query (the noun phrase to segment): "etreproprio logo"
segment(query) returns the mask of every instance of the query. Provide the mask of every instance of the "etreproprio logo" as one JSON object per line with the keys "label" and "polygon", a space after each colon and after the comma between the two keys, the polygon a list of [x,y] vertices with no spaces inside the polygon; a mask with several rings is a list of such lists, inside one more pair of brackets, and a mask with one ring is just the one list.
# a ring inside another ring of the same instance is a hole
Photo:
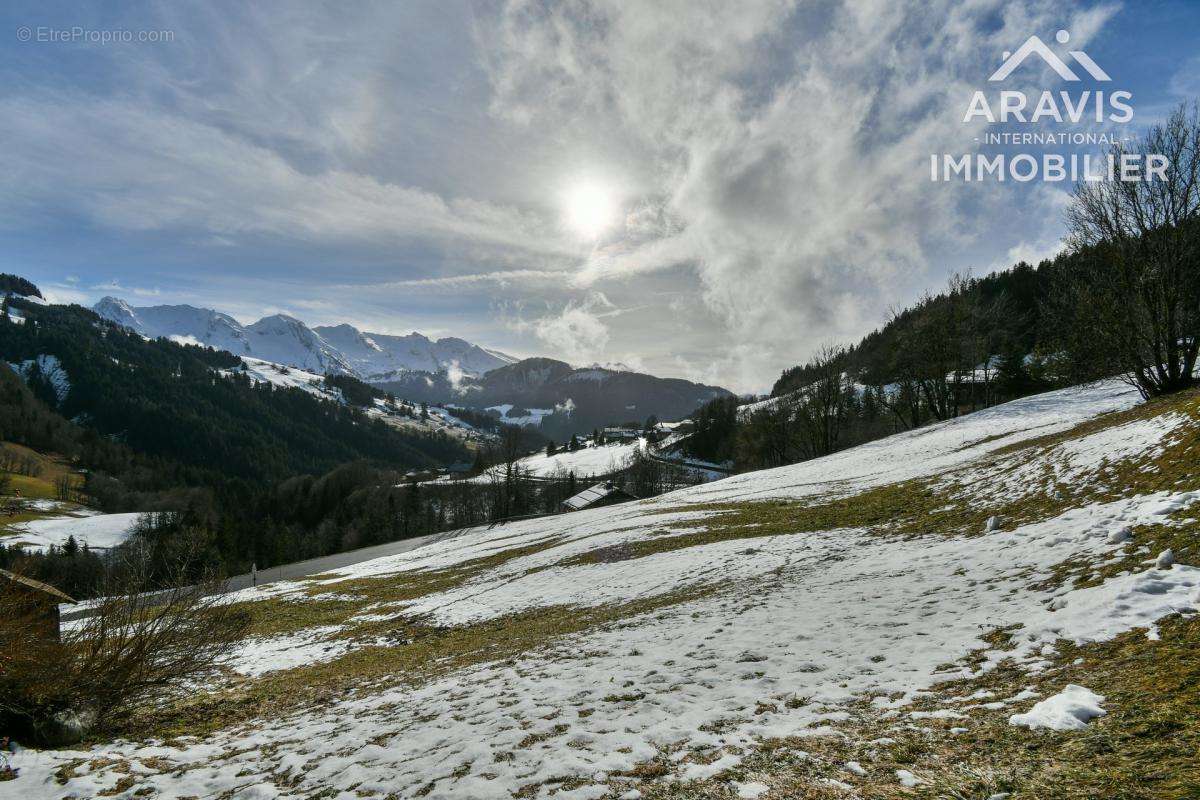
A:
{"label": "etreproprio logo", "polygon": [[[1165,180],[1169,161],[1162,155],[1124,152],[1119,143],[1129,138],[1115,129],[1096,131],[1093,125],[1121,126],[1133,121],[1132,94],[1125,90],[1107,91],[1102,87],[1078,90],[1042,91],[1033,96],[1022,90],[975,91],[962,120],[967,125],[982,119],[992,126],[977,143],[1011,148],[999,153],[931,154],[931,181],[1034,181],[1138,181]],[[1070,64],[1036,35],[1031,36],[1014,52],[1004,52],[1002,64],[988,78],[989,84],[1002,84],[1032,56],[1036,56],[1065,82],[1081,84],[1084,80],[1072,65],[1079,67],[1096,84],[1110,84],[1113,78],[1083,50],[1069,50]],[[1062,153],[1046,149],[1058,146],[1105,148],[1108,153]],[[1070,41],[1069,31],[1059,30],[1054,38],[1062,46]],[[1020,151],[1021,146],[1043,148],[1036,153]],[[1022,130],[1019,126],[1037,125],[1037,130]],[[996,126],[1017,126],[1017,130],[1000,129]],[[1054,130],[1060,125],[1068,130]]]}

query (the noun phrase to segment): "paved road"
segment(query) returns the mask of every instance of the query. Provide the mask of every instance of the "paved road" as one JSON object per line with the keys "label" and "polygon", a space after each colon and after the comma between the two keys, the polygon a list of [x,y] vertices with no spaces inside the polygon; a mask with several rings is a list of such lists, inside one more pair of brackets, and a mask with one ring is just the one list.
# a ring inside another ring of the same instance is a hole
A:
{"label": "paved road", "polygon": [[[429,544],[453,538],[462,533],[465,528],[426,536],[407,539],[263,569],[257,572],[257,585],[315,575],[382,557],[404,553]],[[222,585],[222,592],[234,592],[254,585],[253,575],[249,573],[228,578]]]}
{"label": "paved road", "polygon": [[[456,537],[469,529],[459,529],[436,534],[408,539],[259,570],[256,577],[249,573],[228,578],[221,585],[219,593],[229,593],[255,585],[262,585],[276,581],[300,578],[311,575],[315,575],[382,557],[408,552],[426,545]],[[76,609],[63,605],[61,609],[61,620],[68,621],[88,616],[92,613],[92,609],[86,606]]]}

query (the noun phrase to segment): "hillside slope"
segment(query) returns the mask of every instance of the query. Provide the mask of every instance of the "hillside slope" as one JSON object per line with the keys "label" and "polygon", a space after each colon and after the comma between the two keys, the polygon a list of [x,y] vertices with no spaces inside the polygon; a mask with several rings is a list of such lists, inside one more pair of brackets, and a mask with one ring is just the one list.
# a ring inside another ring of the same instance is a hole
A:
{"label": "hillside slope", "polygon": [[78,306],[20,304],[25,323],[0,322],[0,359],[9,363],[51,408],[103,435],[128,444],[133,450],[228,476],[257,480],[276,480],[304,473],[317,474],[358,459],[371,459],[396,467],[437,465],[464,459],[466,452],[459,441],[431,432],[403,432],[348,406],[301,391],[290,391],[236,369],[241,361],[228,353],[160,340],[149,341]]}
{"label": "hillside slope", "polygon": [[401,379],[374,384],[406,398],[484,408],[506,405],[545,412],[538,416],[542,434],[565,441],[571,434],[591,432],[594,428],[627,422],[643,423],[650,415],[666,420],[681,420],[711,399],[732,396],[726,389],[675,378],[667,378],[595,366],[579,369],[561,361],[547,358],[529,358],[493,370],[480,377],[469,377],[452,384],[445,375],[433,376],[413,373]]}
{"label": "hillside slope", "polygon": [[132,723],[126,739],[75,752],[20,754],[16,791],[29,798],[75,795],[254,796],[666,798],[887,797],[1097,798],[1136,785],[1131,797],[1191,797],[1200,784],[1194,753],[1200,738],[1195,712],[1200,663],[1198,528],[1193,509],[1200,500],[1200,395],[1192,392],[1145,406],[1125,385],[1112,382],[1031,397],[797,465],[735,477],[633,504],[477,530],[409,553],[231,596],[255,615],[255,633],[218,681]]}

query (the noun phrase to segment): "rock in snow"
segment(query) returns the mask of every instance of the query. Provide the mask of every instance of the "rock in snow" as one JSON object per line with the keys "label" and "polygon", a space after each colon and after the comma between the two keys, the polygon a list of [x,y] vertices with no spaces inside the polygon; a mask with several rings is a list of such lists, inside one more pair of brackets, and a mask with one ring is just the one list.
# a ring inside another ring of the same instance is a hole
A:
{"label": "rock in snow", "polygon": [[1125,526],[1111,533],[1108,538],[1108,543],[1113,544],[1120,544],[1132,539],[1132,530],[1129,526]]}
{"label": "rock in snow", "polygon": [[1089,720],[1107,713],[1101,706],[1105,698],[1084,687],[1071,683],[1059,693],[1038,702],[1027,713],[1011,715],[1009,719],[1010,724],[1024,726],[1034,729],[1043,728],[1055,730],[1075,730],[1085,728]]}
{"label": "rock in snow", "polygon": [[754,800],[765,794],[769,789],[768,785],[758,782],[750,782],[746,783],[736,784],[737,788],[737,797],[746,800]]}
{"label": "rock in snow", "polygon": [[1170,569],[1174,563],[1174,555],[1172,549],[1166,549],[1159,554],[1156,560],[1155,565],[1157,569]]}
{"label": "rock in snow", "polygon": [[990,533],[999,529],[1002,522],[1001,518],[998,516],[991,516],[986,520],[984,533]]}

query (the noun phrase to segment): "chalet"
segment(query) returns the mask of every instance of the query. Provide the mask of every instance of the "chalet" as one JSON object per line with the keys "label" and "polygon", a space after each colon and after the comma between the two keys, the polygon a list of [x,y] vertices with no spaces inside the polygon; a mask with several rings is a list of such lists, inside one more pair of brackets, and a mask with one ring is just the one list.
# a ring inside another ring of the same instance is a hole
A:
{"label": "chalet", "polygon": [[60,622],[59,603],[76,604],[75,600],[52,586],[8,571],[0,569],[0,595],[5,598],[5,615],[9,617],[28,616],[36,626],[39,636],[48,641],[57,641],[60,637]]}
{"label": "chalet", "polygon": [[636,428],[609,427],[603,430],[603,437],[606,442],[636,441],[640,438],[642,434],[640,430]]}
{"label": "chalet", "polygon": [[565,500],[562,504],[562,511],[576,511],[591,508],[597,508],[637,499],[633,495],[618,487],[613,482],[609,481],[597,484]]}

